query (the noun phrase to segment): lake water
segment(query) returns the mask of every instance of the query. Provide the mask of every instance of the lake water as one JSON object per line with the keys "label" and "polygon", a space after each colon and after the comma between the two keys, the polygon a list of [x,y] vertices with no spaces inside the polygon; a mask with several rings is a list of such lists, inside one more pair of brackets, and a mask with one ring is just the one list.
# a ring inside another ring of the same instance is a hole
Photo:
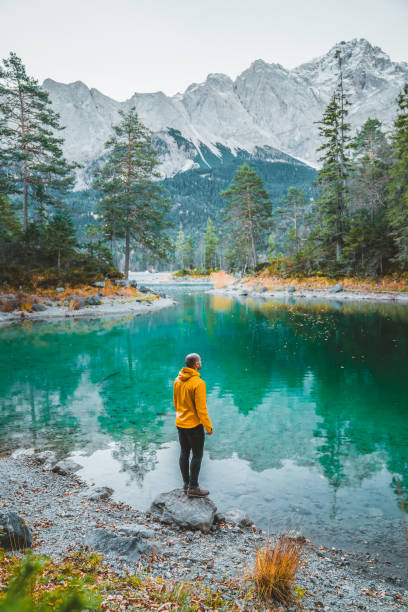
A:
{"label": "lake water", "polygon": [[216,432],[208,438],[199,484],[211,490],[211,497],[220,509],[240,508],[248,512],[258,526],[275,532],[291,528],[299,529],[319,543],[359,550],[381,551],[385,549],[403,557],[407,551],[408,467],[408,307],[393,305],[284,301],[243,298],[237,300],[180,287],[177,291],[178,306],[143,317],[25,323],[0,329],[0,446],[3,452],[20,447],[56,447],[61,456],[75,457],[84,467],[79,475],[96,484],[113,486],[116,498],[146,510],[157,494],[181,485],[178,469],[178,446],[172,402],[172,385],[187,352],[200,352],[203,361],[202,376],[207,384],[209,412]]}

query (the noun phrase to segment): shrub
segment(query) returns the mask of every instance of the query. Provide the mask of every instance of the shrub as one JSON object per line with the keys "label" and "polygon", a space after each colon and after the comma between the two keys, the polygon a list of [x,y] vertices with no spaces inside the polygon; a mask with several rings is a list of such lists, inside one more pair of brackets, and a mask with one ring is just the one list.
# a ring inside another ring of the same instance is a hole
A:
{"label": "shrub", "polygon": [[50,591],[39,589],[39,593],[35,593],[47,564],[48,560],[29,554],[15,567],[13,576],[8,585],[5,597],[0,599],[0,612],[44,612],[51,609],[55,612],[80,612],[84,610],[92,610],[99,609],[99,600],[90,591],[85,589],[82,584],[74,584],[60,586]]}
{"label": "shrub", "polygon": [[288,606],[296,598],[293,592],[294,580],[303,560],[305,552],[305,545],[284,535],[282,535],[273,546],[269,537],[264,546],[260,547],[256,546],[256,551],[254,568],[250,576],[254,582],[259,596],[267,602],[272,600]]}

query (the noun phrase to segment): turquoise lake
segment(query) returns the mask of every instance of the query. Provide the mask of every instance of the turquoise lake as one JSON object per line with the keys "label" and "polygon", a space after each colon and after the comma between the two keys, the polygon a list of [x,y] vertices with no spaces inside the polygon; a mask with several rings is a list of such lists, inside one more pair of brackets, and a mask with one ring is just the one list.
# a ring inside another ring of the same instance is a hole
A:
{"label": "turquoise lake", "polygon": [[84,466],[79,475],[93,483],[113,486],[115,498],[145,510],[158,493],[180,486],[177,437],[171,387],[187,352],[199,352],[203,362],[201,374],[207,385],[209,411],[215,434],[207,439],[200,480],[220,509],[240,508],[248,512],[259,527],[275,532],[294,527],[318,543],[356,550],[380,551],[386,549],[405,556],[407,548],[408,490],[408,307],[390,304],[288,301],[241,298],[242,301],[180,288],[175,295],[179,305],[147,316],[27,323],[0,328],[0,446],[3,453],[22,447],[56,448],[60,455],[73,457]]}

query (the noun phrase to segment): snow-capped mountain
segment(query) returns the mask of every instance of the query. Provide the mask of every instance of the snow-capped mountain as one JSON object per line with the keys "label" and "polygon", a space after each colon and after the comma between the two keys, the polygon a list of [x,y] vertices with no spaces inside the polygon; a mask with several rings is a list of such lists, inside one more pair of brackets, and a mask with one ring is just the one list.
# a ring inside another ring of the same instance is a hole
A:
{"label": "snow-capped mountain", "polygon": [[79,82],[64,84],[48,79],[43,83],[65,127],[65,157],[83,164],[82,181],[87,182],[87,169],[102,155],[105,142],[110,135],[112,125],[118,121],[118,110],[135,106],[142,121],[153,130],[162,160],[162,174],[168,177],[190,169],[199,163],[208,163],[204,151],[220,156],[220,145],[235,153],[240,150],[252,153],[263,149],[266,158],[271,151],[271,161],[277,160],[277,151],[282,151],[313,165],[317,162],[316,149],[319,145],[318,130],[315,122],[319,120],[336,85],[338,74],[336,48],[340,47],[342,51],[346,92],[352,103],[349,117],[353,128],[358,128],[369,117],[378,117],[387,129],[391,128],[396,110],[396,98],[408,78],[408,62],[395,63],[378,47],[372,46],[366,39],[354,39],[334,47],[326,54],[289,71],[281,65],[257,60],[234,80],[223,74],[210,74],[203,83],[190,85],[184,93],[170,97],[161,92],[146,94],[135,93],[129,100],[120,103]]}

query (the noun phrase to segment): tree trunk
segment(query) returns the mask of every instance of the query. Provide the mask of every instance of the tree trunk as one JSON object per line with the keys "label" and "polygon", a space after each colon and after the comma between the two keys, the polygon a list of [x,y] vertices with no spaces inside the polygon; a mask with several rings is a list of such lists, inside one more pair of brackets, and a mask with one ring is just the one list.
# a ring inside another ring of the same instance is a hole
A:
{"label": "tree trunk", "polygon": [[26,131],[25,124],[25,120],[23,99],[23,95],[20,86],[19,88],[20,117],[21,133],[23,148],[24,159],[23,170],[23,227],[24,233],[27,233],[28,227],[28,175],[27,154]]}
{"label": "tree trunk", "polygon": [[59,247],[58,251],[57,264],[58,277],[60,275],[61,261],[61,249]]}
{"label": "tree trunk", "polygon": [[297,219],[297,209],[296,200],[294,203],[294,221],[295,241],[295,253],[299,252],[298,251],[298,238]]}
{"label": "tree trunk", "polygon": [[128,279],[129,272],[130,254],[130,228],[128,223],[126,230],[125,252],[125,269],[124,271],[126,279]]}
{"label": "tree trunk", "polygon": [[340,239],[337,239],[336,242],[336,260],[337,262],[340,261],[341,257],[341,253],[342,251],[341,247],[341,243]]}
{"label": "tree trunk", "polygon": [[250,230],[250,234],[252,247],[253,260],[254,264],[254,268],[256,267],[257,263],[257,255],[255,245],[253,228],[252,213],[250,205],[251,202],[249,190],[247,188],[247,202],[248,214]]}

